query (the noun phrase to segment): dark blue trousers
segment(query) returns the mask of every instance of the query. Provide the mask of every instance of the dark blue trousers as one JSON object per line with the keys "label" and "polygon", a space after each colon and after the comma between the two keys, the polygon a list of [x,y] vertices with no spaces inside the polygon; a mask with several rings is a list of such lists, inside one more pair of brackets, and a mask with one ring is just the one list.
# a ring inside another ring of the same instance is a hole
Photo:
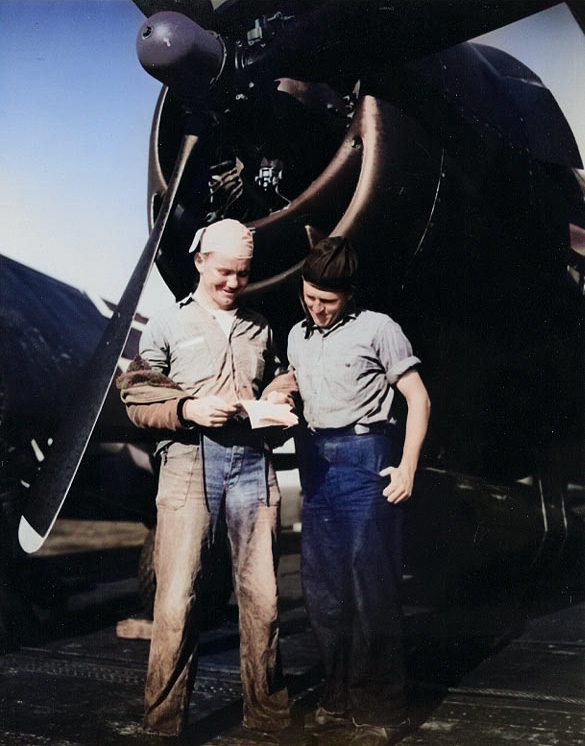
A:
{"label": "dark blue trousers", "polygon": [[318,644],[325,671],[325,685],[321,703],[328,711],[348,714],[359,724],[387,725],[401,720],[404,713],[404,691],[405,683],[401,594],[402,562],[402,508],[387,503],[381,492],[388,481],[377,473],[392,463],[394,446],[391,434],[337,435],[307,433],[299,444],[302,483],[304,494],[302,521],[302,580],[308,616]]}

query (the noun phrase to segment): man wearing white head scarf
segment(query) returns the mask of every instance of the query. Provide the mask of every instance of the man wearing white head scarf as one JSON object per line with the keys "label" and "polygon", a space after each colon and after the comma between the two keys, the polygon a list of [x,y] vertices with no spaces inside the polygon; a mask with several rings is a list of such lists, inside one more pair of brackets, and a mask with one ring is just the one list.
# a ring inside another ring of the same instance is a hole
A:
{"label": "man wearing white head scarf", "polygon": [[192,244],[200,283],[192,294],[148,322],[141,339],[139,379],[126,377],[126,388],[121,394],[134,424],[163,431],[158,447],[161,463],[157,505],[158,516],[154,559],[157,585],[145,699],[145,730],[163,735],[179,735],[186,723],[190,696],[193,688],[198,635],[201,622],[201,596],[214,580],[213,560],[216,544],[228,536],[234,585],[239,607],[240,661],[244,706],[244,728],[275,733],[289,725],[289,703],[279,663],[277,600],[274,549],[277,530],[280,496],[268,449],[261,434],[242,417],[239,401],[260,398],[263,390],[282,369],[265,318],[239,306],[239,296],[248,283],[254,240],[249,228],[234,220],[223,220],[200,231]]}

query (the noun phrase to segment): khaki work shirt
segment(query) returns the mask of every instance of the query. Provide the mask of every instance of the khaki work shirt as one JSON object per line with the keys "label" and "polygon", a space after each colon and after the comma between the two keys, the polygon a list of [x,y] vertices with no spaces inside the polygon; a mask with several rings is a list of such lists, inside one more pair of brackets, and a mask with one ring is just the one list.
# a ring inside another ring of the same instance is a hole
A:
{"label": "khaki work shirt", "polygon": [[190,296],[149,321],[141,337],[140,354],[152,369],[166,375],[191,396],[202,397],[216,394],[231,404],[243,399],[257,399],[265,385],[278,373],[283,371],[273,343],[272,333],[266,320],[259,313],[238,307],[230,333],[227,338],[212,312],[203,307]]}

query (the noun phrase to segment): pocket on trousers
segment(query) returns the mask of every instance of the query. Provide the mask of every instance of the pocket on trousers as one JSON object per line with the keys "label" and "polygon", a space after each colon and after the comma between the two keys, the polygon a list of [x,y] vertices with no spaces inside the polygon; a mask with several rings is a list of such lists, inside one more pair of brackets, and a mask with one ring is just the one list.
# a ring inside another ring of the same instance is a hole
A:
{"label": "pocket on trousers", "polygon": [[186,503],[188,494],[193,488],[193,479],[201,480],[200,446],[196,444],[172,443],[161,452],[161,464],[156,502],[158,508],[175,509],[183,507]]}

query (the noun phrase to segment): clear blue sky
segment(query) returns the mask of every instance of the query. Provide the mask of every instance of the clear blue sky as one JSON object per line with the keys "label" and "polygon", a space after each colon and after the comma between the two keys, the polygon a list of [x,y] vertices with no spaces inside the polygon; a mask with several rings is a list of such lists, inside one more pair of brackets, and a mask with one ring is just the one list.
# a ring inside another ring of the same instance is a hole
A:
{"label": "clear blue sky", "polygon": [[[69,283],[117,302],[147,239],[146,197],[148,142],[151,119],[160,86],[143,71],[135,54],[135,39],[143,17],[130,0],[0,0],[0,252]],[[553,92],[570,121],[585,158],[585,108],[583,90],[585,75],[585,38],[566,7],[562,5],[484,37],[488,42],[513,54],[534,70]],[[148,315],[172,299],[155,269],[139,310]]]}
{"label": "clear blue sky", "polygon": [[1,0],[0,13],[0,252],[75,285],[117,302],[148,237],[146,203],[148,144],[151,119],[160,85],[142,70],[135,52],[136,36],[144,17],[130,0]]}

